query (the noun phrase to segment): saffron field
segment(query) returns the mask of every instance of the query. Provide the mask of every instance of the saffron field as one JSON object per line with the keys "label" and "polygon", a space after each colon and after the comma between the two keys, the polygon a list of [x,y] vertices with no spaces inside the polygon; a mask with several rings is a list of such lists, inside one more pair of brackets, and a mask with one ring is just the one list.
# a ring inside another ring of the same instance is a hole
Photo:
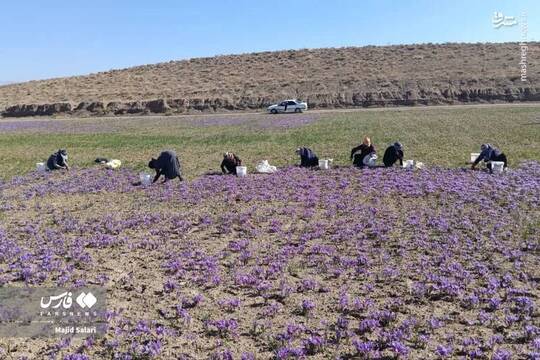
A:
{"label": "saffron field", "polygon": [[[269,125],[263,120],[252,130],[255,137],[266,138],[263,149],[274,158],[295,142],[303,145],[322,130],[341,126],[312,148],[323,148],[331,158],[332,149],[349,144],[343,135],[355,128],[357,138],[375,132],[389,141],[399,136],[411,157],[426,163],[426,169],[410,171],[398,168],[357,170],[347,165],[348,147],[336,158],[337,166],[329,170],[303,169],[285,163],[285,154],[278,173],[271,175],[250,174],[247,178],[203,174],[220,156],[201,152],[202,165],[189,165],[189,159],[185,159],[187,169],[194,169],[187,182],[171,181],[163,185],[133,186],[145,161],[126,163],[122,170],[108,170],[90,163],[90,156],[100,156],[98,143],[109,138],[60,128],[52,136],[58,140],[63,130],[67,142],[79,140],[83,146],[95,146],[95,154],[73,154],[72,158],[87,159],[68,172],[38,173],[29,169],[21,174],[12,173],[0,182],[0,287],[80,287],[99,284],[107,289],[109,329],[104,337],[63,339],[0,338],[0,359],[309,359],[348,358],[419,359],[540,359],[540,164],[535,157],[538,151],[538,125],[524,125],[535,115],[534,108],[511,110],[487,109],[490,114],[499,114],[495,128],[511,127],[506,115],[523,123],[497,139],[511,159],[511,171],[500,176],[461,168],[474,148],[461,147],[463,160],[448,143],[457,144],[459,139],[445,133],[443,120],[438,138],[415,149],[410,144],[433,137],[425,131],[406,133],[413,119],[409,118],[400,134],[387,134],[374,115],[342,114],[330,119],[313,114],[313,119],[297,126]],[[6,130],[0,137],[37,154],[37,135],[48,144],[47,127],[35,133],[27,129]],[[143,119],[129,119],[112,124],[94,119],[91,126],[128,140]],[[452,110],[415,110],[410,114],[382,112],[382,119],[414,115],[425,130],[436,125],[424,118],[428,111],[435,117],[447,117]],[[208,124],[190,124],[181,137],[197,132],[218,133],[221,126],[207,119]],[[224,135],[243,129],[242,139],[252,134],[243,122],[223,128]],[[258,148],[248,142],[245,159],[262,159]],[[482,133],[482,126],[470,125],[472,135],[462,135],[466,144]],[[242,148],[224,139],[221,145],[242,155]],[[192,153],[195,137],[177,152]],[[151,143],[141,143],[139,151],[145,153]],[[122,145],[130,149],[136,145],[127,140]],[[456,116],[458,128],[465,123]]]}

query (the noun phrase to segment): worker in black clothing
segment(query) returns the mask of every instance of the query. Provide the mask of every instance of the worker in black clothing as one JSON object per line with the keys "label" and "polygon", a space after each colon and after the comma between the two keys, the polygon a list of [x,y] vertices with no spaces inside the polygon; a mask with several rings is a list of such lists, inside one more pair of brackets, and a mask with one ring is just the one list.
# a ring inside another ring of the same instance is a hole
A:
{"label": "worker in black clothing", "polygon": [[152,158],[148,165],[150,169],[155,169],[156,173],[153,182],[155,183],[159,178],[162,174],[165,178],[163,182],[164,182],[178,177],[180,181],[184,181],[181,174],[181,168],[179,160],[175,152],[171,150],[166,150],[161,153],[157,159]]}
{"label": "worker in black clothing", "polygon": [[224,155],[223,160],[221,164],[221,169],[224,174],[232,174],[236,175],[236,168],[237,166],[241,166],[242,163],[240,158],[233,153],[231,152],[225,152]]}
{"label": "worker in black clothing", "polygon": [[403,160],[404,156],[403,147],[401,143],[399,142],[395,142],[395,143],[387,148],[384,154],[383,158],[383,162],[385,167],[392,167],[399,159],[400,165],[401,166],[403,166]]}

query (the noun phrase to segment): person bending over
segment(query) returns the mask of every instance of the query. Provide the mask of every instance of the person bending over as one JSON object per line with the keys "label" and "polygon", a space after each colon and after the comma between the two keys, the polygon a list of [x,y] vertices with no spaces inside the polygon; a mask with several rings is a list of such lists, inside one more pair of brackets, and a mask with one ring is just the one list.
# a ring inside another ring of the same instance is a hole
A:
{"label": "person bending over", "polygon": [[362,168],[365,166],[364,159],[372,154],[376,153],[376,150],[369,137],[365,136],[363,142],[358,146],[352,149],[351,152],[350,158],[353,162],[354,166]]}
{"label": "person bending over", "polygon": [[241,166],[241,159],[233,153],[231,152],[225,152],[224,155],[223,160],[221,164],[221,169],[224,174],[232,174],[236,175],[236,168],[237,166]]}
{"label": "person bending over", "polygon": [[181,168],[179,160],[175,152],[171,150],[167,150],[162,152],[157,159],[152,158],[148,165],[150,169],[155,169],[156,173],[152,183],[155,183],[158,179],[163,174],[164,178],[163,184],[167,181],[178,177],[180,181],[184,181],[181,174]]}
{"label": "person bending over", "polygon": [[490,144],[481,144],[481,153],[476,159],[471,166],[471,169],[475,169],[478,164],[482,160],[487,163],[487,168],[492,171],[491,161],[498,161],[504,163],[504,168],[507,169],[507,158],[505,154],[501,152],[498,148],[494,147]]}
{"label": "person bending over", "polygon": [[300,156],[301,161],[300,166],[303,167],[311,167],[318,166],[318,162],[319,160],[316,154],[310,149],[306,147],[301,147],[296,150],[296,154]]}
{"label": "person bending over", "polygon": [[399,159],[400,165],[401,166],[403,166],[403,160],[404,156],[403,147],[401,143],[399,142],[395,142],[395,143],[387,148],[384,154],[383,158],[383,162],[385,167],[392,167]]}
{"label": "person bending over", "polygon": [[68,158],[67,151],[64,149],[59,149],[58,151],[54,153],[48,158],[47,165],[48,170],[52,171],[54,170],[58,170],[62,169],[69,170],[69,166],[67,162]]}

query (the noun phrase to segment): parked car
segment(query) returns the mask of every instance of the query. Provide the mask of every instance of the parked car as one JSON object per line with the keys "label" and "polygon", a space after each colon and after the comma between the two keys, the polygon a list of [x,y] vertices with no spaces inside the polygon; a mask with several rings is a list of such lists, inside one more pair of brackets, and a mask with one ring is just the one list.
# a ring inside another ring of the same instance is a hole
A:
{"label": "parked car", "polygon": [[276,104],[272,105],[267,108],[268,112],[273,114],[282,113],[291,113],[293,112],[300,113],[308,109],[307,102],[302,102],[298,100],[286,100]]}

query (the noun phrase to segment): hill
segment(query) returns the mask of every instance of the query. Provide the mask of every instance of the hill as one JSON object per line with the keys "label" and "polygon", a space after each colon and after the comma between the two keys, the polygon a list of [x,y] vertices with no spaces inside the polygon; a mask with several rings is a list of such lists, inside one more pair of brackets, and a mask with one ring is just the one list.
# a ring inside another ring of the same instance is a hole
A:
{"label": "hill", "polygon": [[307,101],[312,108],[325,108],[447,104],[477,102],[540,101],[540,61],[534,54],[540,49],[539,42],[528,44],[527,82],[521,80],[521,51],[518,43],[480,44],[430,44],[358,47],[295,50],[199,58],[142,66],[87,75],[0,86],[0,109],[4,109],[3,116],[22,116],[63,114],[96,115],[139,113],[181,113],[201,111],[218,111],[260,109],[283,98],[300,98]]}

